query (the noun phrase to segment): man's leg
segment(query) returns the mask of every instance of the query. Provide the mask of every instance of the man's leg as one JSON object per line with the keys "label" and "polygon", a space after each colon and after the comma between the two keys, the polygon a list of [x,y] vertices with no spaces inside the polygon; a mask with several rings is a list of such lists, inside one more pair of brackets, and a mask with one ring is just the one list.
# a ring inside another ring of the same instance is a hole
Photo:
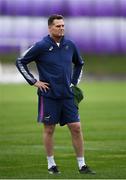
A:
{"label": "man's leg", "polygon": [[72,137],[73,147],[74,147],[77,158],[79,168],[79,172],[82,173],[87,174],[87,173],[91,174],[95,174],[95,172],[90,169],[85,163],[84,154],[84,148],[83,137],[81,127],[80,122],[76,122],[74,123],[69,123],[67,124],[70,130]]}
{"label": "man's leg", "polygon": [[87,164],[85,164],[84,153],[83,140],[83,136],[82,134],[80,122],[75,122],[73,123],[69,123],[67,124],[69,128],[71,133],[73,146],[75,150],[76,155],[79,168],[80,169]]}
{"label": "man's leg", "polygon": [[44,144],[47,156],[48,168],[49,173],[51,174],[55,174],[59,173],[59,172],[56,165],[54,158],[54,154],[53,149],[54,149],[53,136],[55,128],[55,125],[45,125],[44,123],[44,127],[43,138]]}
{"label": "man's leg", "polygon": [[77,157],[83,157],[84,155],[83,139],[83,137],[81,129],[80,122],[76,122],[74,123],[68,123],[67,125],[69,128],[71,133],[73,146],[75,150],[75,152]]}
{"label": "man's leg", "polygon": [[44,127],[43,138],[44,144],[47,156],[53,156],[53,152],[54,154],[53,149],[53,145],[54,147],[53,140],[53,136],[55,128],[55,125],[45,125],[44,123]]}

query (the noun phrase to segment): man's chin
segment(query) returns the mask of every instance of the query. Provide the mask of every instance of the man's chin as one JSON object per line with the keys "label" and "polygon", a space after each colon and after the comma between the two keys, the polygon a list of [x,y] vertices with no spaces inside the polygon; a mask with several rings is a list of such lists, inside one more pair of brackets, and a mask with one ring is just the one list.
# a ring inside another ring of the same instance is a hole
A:
{"label": "man's chin", "polygon": [[63,34],[59,34],[59,37],[63,37],[65,35]]}
{"label": "man's chin", "polygon": [[64,35],[64,34],[60,34],[54,37],[59,39],[65,36]]}

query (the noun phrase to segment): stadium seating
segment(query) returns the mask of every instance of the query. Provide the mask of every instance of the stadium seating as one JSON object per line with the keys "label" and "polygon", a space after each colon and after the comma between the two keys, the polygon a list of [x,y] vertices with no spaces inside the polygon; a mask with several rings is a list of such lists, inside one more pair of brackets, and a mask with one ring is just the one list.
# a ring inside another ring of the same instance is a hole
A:
{"label": "stadium seating", "polygon": [[40,39],[47,34],[47,17],[51,14],[57,13],[61,14],[65,16],[66,28],[66,35],[75,41],[82,51],[88,53],[109,53],[126,52],[126,33],[124,33],[126,29],[126,1],[120,0],[72,0],[66,0],[62,1],[56,0],[11,0],[0,0],[0,47],[0,51],[7,48],[12,48],[12,46],[16,48],[20,46],[21,50],[22,51],[36,41]]}

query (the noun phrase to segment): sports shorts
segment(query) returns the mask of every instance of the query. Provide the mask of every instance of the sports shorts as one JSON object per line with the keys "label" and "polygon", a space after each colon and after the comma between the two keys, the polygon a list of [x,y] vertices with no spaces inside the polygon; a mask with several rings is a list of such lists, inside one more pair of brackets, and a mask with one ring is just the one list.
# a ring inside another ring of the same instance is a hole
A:
{"label": "sports shorts", "polygon": [[74,98],[59,99],[55,99],[49,98],[42,96],[38,96],[38,122],[43,123],[47,125],[60,124],[60,126],[62,126],[68,123],[79,122],[80,120],[78,112],[78,109],[74,102]]}

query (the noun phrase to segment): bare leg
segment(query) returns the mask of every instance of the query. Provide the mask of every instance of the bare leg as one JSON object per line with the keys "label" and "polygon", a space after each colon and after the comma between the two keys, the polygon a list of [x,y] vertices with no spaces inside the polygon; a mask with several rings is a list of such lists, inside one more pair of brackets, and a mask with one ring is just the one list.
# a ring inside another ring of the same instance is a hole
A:
{"label": "bare leg", "polygon": [[76,156],[79,157],[83,157],[84,155],[83,141],[83,137],[81,129],[80,122],[76,122],[74,123],[70,123],[66,125],[69,127],[72,137],[72,140],[73,146],[75,150]]}
{"label": "bare leg", "polygon": [[47,156],[48,168],[48,170],[50,174],[59,173],[58,168],[57,170],[56,164],[54,159],[54,155],[52,154],[54,154],[53,149],[54,149],[53,136],[55,128],[55,125],[45,125],[44,123],[44,131],[43,136],[44,144]]}
{"label": "bare leg", "polygon": [[54,154],[53,150],[54,146],[53,148],[54,145],[53,140],[53,136],[55,128],[55,125],[45,125],[44,123],[44,129],[43,136],[44,144],[47,156],[53,156],[53,152]]}
{"label": "bare leg", "polygon": [[80,122],[75,122],[77,123],[71,123],[67,124],[71,132],[72,137],[73,147],[74,147],[77,158],[79,170],[80,173],[93,174],[95,174],[95,172],[90,169],[85,163],[84,156],[83,140],[83,137],[81,127]]}

